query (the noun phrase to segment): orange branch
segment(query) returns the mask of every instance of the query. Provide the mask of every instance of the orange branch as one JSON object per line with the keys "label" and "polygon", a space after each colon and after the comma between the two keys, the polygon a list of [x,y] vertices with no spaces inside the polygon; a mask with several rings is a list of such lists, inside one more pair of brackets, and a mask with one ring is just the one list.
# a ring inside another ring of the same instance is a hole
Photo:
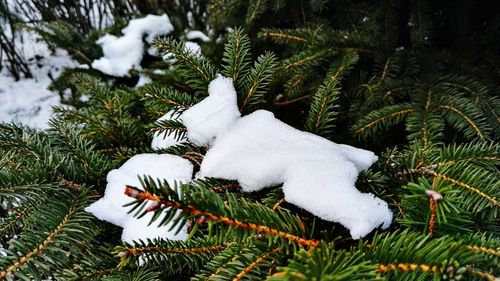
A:
{"label": "orange branch", "polygon": [[125,194],[136,199],[154,201],[171,208],[180,209],[194,216],[202,216],[206,219],[216,222],[219,222],[236,227],[247,229],[253,231],[267,234],[273,236],[277,236],[283,239],[289,240],[298,244],[310,247],[315,247],[319,244],[319,240],[312,240],[299,237],[295,235],[271,228],[267,226],[243,222],[226,217],[213,214],[209,212],[198,209],[192,205],[184,206],[181,203],[164,200],[157,196],[148,192],[140,190],[134,187],[126,185]]}

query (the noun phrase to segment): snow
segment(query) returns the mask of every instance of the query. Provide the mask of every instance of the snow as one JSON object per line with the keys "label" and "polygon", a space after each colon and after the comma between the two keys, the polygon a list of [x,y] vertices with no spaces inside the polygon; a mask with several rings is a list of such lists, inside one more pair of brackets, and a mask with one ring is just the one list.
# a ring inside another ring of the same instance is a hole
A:
{"label": "snow", "polygon": [[[368,169],[378,158],[373,152],[341,144],[337,144],[319,136],[298,130],[276,119],[271,112],[262,109],[241,118],[237,105],[237,96],[231,79],[219,76],[208,85],[208,97],[180,114],[170,111],[159,120],[180,118],[187,129],[187,140],[197,145],[208,146],[208,150],[201,164],[198,178],[210,177],[237,180],[245,192],[257,191],[267,187],[283,184],[283,190],[286,201],[304,209],[325,220],[339,223],[349,229],[352,239],[360,239],[379,226],[386,228],[391,224],[392,214],[387,203],[370,193],[363,193],[356,189],[355,184],[359,172]],[[192,178],[193,166],[189,161],[177,156],[165,154],[141,154],[133,157],[122,166],[108,173],[106,190],[104,197],[85,209],[98,218],[123,227],[122,241],[131,242],[138,239],[159,238],[182,240],[187,238],[187,230],[186,226],[177,234],[169,230],[170,225],[160,227],[155,223],[148,225],[153,213],[138,219],[127,213],[129,209],[122,206],[134,200],[124,194],[125,185],[141,187],[138,176],[147,175],[160,180],[166,180],[171,184],[178,182],[189,182]],[[152,143],[153,149],[166,148],[179,142],[161,133],[154,136]]]}
{"label": "snow", "polygon": [[433,199],[435,201],[441,201],[443,199],[443,195],[433,190],[426,190],[425,192],[428,197]]}
{"label": "snow", "polygon": [[194,40],[198,39],[204,42],[209,42],[210,40],[210,39],[207,35],[200,31],[196,30],[192,30],[186,33],[186,38],[189,40]]}
{"label": "snow", "polygon": [[[174,133],[168,134],[166,133],[168,132],[158,132],[153,135],[153,137],[151,147],[154,149],[165,149],[179,144],[183,142],[187,142],[185,137],[177,140],[174,135]],[[176,112],[175,110],[171,110],[157,120],[157,121],[168,120],[177,120],[179,117],[180,113]]]}
{"label": "snow", "polygon": [[168,34],[174,30],[173,26],[165,13],[163,16],[149,15],[145,17],[131,20],[127,26],[122,30],[123,36],[119,37],[113,35],[107,34],[98,39],[97,43],[102,47],[103,55],[104,56],[92,62],[92,67],[106,74],[119,77],[128,76],[128,72],[132,69],[140,69],[140,63],[142,60],[144,52],[144,44],[143,39],[144,35],[147,43],[151,43],[155,36],[164,35]]}
{"label": "snow", "polygon": [[231,125],[241,116],[237,106],[236,92],[232,84],[232,79],[219,76],[209,84],[208,92],[209,96],[184,112],[181,116],[182,122],[186,126],[188,140],[195,144],[202,146],[211,144],[215,139],[216,136],[226,132]]}
{"label": "snow", "polygon": [[[50,91],[47,88],[52,81],[51,77],[58,77],[61,71],[66,67],[76,67],[77,63],[72,60],[65,50],[57,49],[53,54],[45,43],[39,41],[38,35],[27,31],[23,31],[20,38],[15,38],[21,43],[18,46],[22,47],[22,53],[29,61],[29,66],[33,75],[32,79],[21,78],[18,82],[14,78],[9,72],[5,66],[0,72],[0,122],[11,122],[20,123],[34,128],[43,129],[48,128],[48,122],[52,113],[52,106],[60,106],[60,98],[58,94]],[[37,61],[37,57],[42,58]]]}
{"label": "snow", "polygon": [[200,45],[194,42],[188,41],[183,45],[185,45],[185,49],[191,52],[200,56],[201,54],[201,49]]}
{"label": "snow", "polygon": [[145,86],[147,84],[151,83],[152,81],[148,76],[143,74],[139,74],[139,78],[135,86],[136,89]]}
{"label": "snow", "polygon": [[128,214],[129,208],[123,206],[135,200],[124,194],[125,186],[128,185],[142,189],[139,178],[145,175],[161,181],[166,180],[170,186],[180,183],[184,183],[191,180],[193,171],[193,165],[188,161],[178,156],[166,154],[140,154],[132,157],[119,168],[109,172],[107,176],[107,184],[104,196],[100,199],[85,209],[99,219],[109,222],[118,226],[123,227],[122,237],[122,241],[131,243],[133,240],[152,238],[166,238],[174,240],[183,240],[187,238],[187,225],[179,233],[175,234],[175,230],[169,231],[170,223],[164,226],[158,227],[159,219],[148,226],[153,214],[151,213],[139,219],[134,218],[133,214]]}
{"label": "snow", "polygon": [[325,220],[337,222],[348,228],[353,239],[357,239],[366,235],[380,225],[385,228],[389,226],[392,220],[392,213],[389,209],[387,203],[370,193],[362,193],[356,189],[355,184],[359,172],[366,169],[378,159],[374,152],[334,143],[316,135],[300,131],[280,121],[270,111],[260,110],[240,118],[236,100],[236,93],[231,79],[219,76],[209,84],[209,96],[183,113],[181,118],[188,131],[188,141],[198,145],[209,145],[210,147],[200,167],[199,177],[212,177],[237,180],[247,193],[283,183],[283,189],[285,200],[300,207]]}

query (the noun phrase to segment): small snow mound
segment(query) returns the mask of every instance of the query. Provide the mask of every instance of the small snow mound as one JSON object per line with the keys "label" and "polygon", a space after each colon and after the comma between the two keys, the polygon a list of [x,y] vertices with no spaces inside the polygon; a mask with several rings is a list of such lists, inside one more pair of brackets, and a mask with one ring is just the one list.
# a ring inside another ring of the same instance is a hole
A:
{"label": "small snow mound", "polygon": [[192,30],[186,33],[186,38],[189,40],[194,40],[198,39],[204,42],[209,42],[210,40],[210,39],[207,35],[200,31],[196,30]]}
{"label": "small snow mound", "polygon": [[219,76],[209,84],[209,96],[183,113],[181,117],[188,131],[188,140],[199,145],[211,145],[200,167],[199,177],[212,177],[237,180],[246,192],[257,191],[267,187],[283,183],[283,189],[285,200],[302,208],[323,219],[339,223],[350,230],[352,238],[357,239],[366,235],[378,226],[388,227],[392,220],[392,213],[385,202],[370,193],[362,193],[356,189],[355,184],[359,172],[365,170],[378,159],[373,152],[346,145],[337,144],[316,135],[300,131],[280,121],[270,111],[260,110],[241,118],[237,107],[236,94],[231,79]]}
{"label": "small snow mound", "polygon": [[103,220],[124,228],[121,239],[125,242],[130,242],[134,240],[149,238],[164,238],[181,240],[187,238],[187,228],[182,229],[176,236],[174,231],[169,231],[170,225],[158,227],[158,221],[148,225],[151,219],[152,215],[147,215],[139,219],[134,218],[132,214],[128,214],[129,209],[122,206],[135,200],[124,194],[125,186],[129,185],[142,188],[138,177],[146,175],[161,181],[166,180],[172,187],[177,183],[184,183],[190,181],[192,177],[193,165],[188,161],[178,156],[166,154],[140,154],[132,157],[119,168],[109,172],[107,176],[107,184],[104,197],[95,202],[85,209],[99,219]]}
{"label": "small snow mound", "polygon": [[167,15],[165,14],[161,16],[149,15],[143,18],[135,19],[131,20],[127,26],[122,30],[123,36],[119,37],[107,34],[100,38],[97,42],[102,47],[103,57],[92,62],[92,67],[106,74],[119,77],[128,76],[128,72],[133,68],[140,69],[140,63],[143,57],[144,51],[143,37],[146,36],[146,42],[151,43],[155,36],[164,35],[173,31],[174,29]]}
{"label": "small snow mound", "polygon": [[189,141],[198,145],[207,145],[212,143],[217,135],[220,135],[228,129],[241,115],[238,109],[236,99],[236,93],[231,78],[225,78],[220,75],[210,83],[208,90],[209,96],[202,101],[190,108],[181,115],[182,122],[186,127],[188,132],[187,135]]}

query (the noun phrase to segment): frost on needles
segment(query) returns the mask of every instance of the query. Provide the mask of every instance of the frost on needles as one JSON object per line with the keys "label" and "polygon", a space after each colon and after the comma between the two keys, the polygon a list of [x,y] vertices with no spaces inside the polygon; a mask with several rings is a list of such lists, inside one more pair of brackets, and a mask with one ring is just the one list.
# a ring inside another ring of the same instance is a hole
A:
{"label": "frost on needles", "polygon": [[[200,167],[199,178],[208,177],[237,180],[245,192],[257,191],[267,187],[283,184],[283,190],[286,201],[304,209],[325,220],[339,223],[348,228],[353,239],[361,238],[380,226],[387,228],[392,220],[392,213],[389,209],[387,203],[370,193],[362,193],[356,189],[355,184],[359,172],[367,169],[377,160],[377,156],[372,152],[346,145],[337,144],[316,135],[297,130],[275,118],[273,113],[261,109],[241,118],[237,105],[237,96],[231,79],[219,76],[209,84],[208,97],[187,110],[179,117],[169,111],[163,119],[180,119],[187,129],[187,138],[192,144],[209,147]],[[161,231],[152,231],[155,225],[147,226],[148,217],[143,217],[137,222],[122,206],[131,201],[123,192],[126,185],[140,186],[137,176],[148,175],[162,180],[186,182],[190,180],[193,169],[192,164],[180,157],[166,154],[144,154],[134,156],[120,168],[109,173],[105,196],[86,209],[99,218],[124,227],[123,240],[128,242],[139,239],[152,238],[185,239],[188,233],[181,231],[179,235],[175,235],[167,230],[169,226],[161,227]],[[173,135],[155,135],[152,148],[165,148],[178,143]]]}

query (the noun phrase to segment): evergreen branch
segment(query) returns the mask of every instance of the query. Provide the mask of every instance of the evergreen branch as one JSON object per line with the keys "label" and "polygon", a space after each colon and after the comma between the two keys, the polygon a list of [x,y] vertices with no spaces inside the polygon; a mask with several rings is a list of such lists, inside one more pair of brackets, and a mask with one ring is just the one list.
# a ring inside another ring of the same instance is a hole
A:
{"label": "evergreen branch", "polygon": [[38,256],[49,244],[53,242],[54,238],[59,235],[64,226],[68,223],[72,214],[76,211],[74,208],[71,208],[66,216],[62,220],[60,224],[53,230],[45,240],[30,252],[27,253],[16,262],[2,271],[0,273],[0,278],[4,278],[11,272],[16,270],[21,267],[26,263],[36,256]]}
{"label": "evergreen branch", "polygon": [[250,264],[233,278],[233,281],[239,281],[246,277],[247,274],[254,270],[254,268],[280,251],[280,248],[275,248],[275,249],[262,255],[257,259]]}
{"label": "evergreen branch", "polygon": [[484,135],[476,124],[465,114],[461,111],[455,107],[448,105],[439,105],[440,108],[452,111],[456,113],[463,118],[466,122],[470,124],[471,127],[475,130],[478,137],[482,140],[486,139],[485,138]]}
{"label": "evergreen branch", "polygon": [[293,41],[302,43],[306,43],[309,41],[304,37],[293,35],[288,34],[284,32],[277,32],[267,31],[263,31],[259,33],[260,38],[261,37],[268,37],[281,40],[284,41]]}
{"label": "evergreen branch", "polygon": [[240,111],[244,111],[249,106],[254,106],[261,102],[263,97],[271,82],[273,78],[273,76],[277,62],[276,61],[276,57],[271,53],[266,53],[263,55],[259,56],[253,67],[250,71],[245,80],[243,84],[245,89],[244,94],[239,100],[241,105],[240,107]]}
{"label": "evergreen branch", "polygon": [[292,104],[300,101],[305,100],[310,98],[310,95],[305,95],[307,96],[302,96],[294,99],[280,102],[276,101],[275,100],[274,105],[279,106],[284,106]]}
{"label": "evergreen branch", "polygon": [[181,157],[186,159],[194,163],[199,167],[200,167],[203,160],[204,156],[196,152],[187,152],[183,154],[182,153]]}
{"label": "evergreen branch", "polygon": [[375,271],[378,272],[383,273],[394,272],[398,271],[399,272],[404,272],[421,271],[421,272],[434,274],[439,272],[442,273],[442,269],[441,266],[428,264],[405,263],[390,263],[386,264],[380,264]]}
{"label": "evergreen branch", "polygon": [[16,208],[15,211],[6,218],[2,218],[0,226],[0,236],[5,237],[8,231],[9,232],[13,230],[15,226],[23,222],[24,218],[30,215],[30,212],[36,207],[29,201],[24,205]]}
{"label": "evergreen branch", "polygon": [[241,29],[237,29],[229,35],[228,42],[224,45],[224,49],[223,60],[225,64],[223,68],[223,72],[224,76],[232,78],[234,83],[236,83],[236,86],[241,86],[241,81],[237,78],[243,77],[247,75],[249,71],[249,67],[251,60],[251,54],[250,49],[251,43],[249,38]]}
{"label": "evergreen branch", "polygon": [[389,70],[389,66],[391,62],[391,58],[388,58],[385,63],[379,80],[377,85],[379,86],[379,85],[383,84],[385,80]]}
{"label": "evergreen branch", "polygon": [[493,206],[500,207],[500,202],[499,202],[493,197],[483,192],[477,188],[470,185],[466,183],[439,173],[429,170],[422,170],[421,169],[422,173],[434,176],[435,177],[452,183],[456,185],[464,188],[482,197],[491,203]]}
{"label": "evergreen branch", "polygon": [[147,247],[131,247],[126,249],[127,253],[124,255],[137,256],[148,253],[174,254],[194,254],[206,252],[217,252],[227,248],[227,245],[221,245],[219,246],[214,246],[195,248],[190,248],[174,249],[163,247],[157,247],[153,246]]}
{"label": "evergreen branch", "polygon": [[[301,71],[292,75],[289,80],[285,83],[285,91],[287,96],[290,97],[294,97],[298,95],[302,94],[304,86],[309,79],[311,78],[311,74],[307,71]],[[310,95],[306,95],[301,97],[299,98],[309,98]]]}
{"label": "evergreen branch", "polygon": [[266,8],[266,4],[267,0],[251,0],[249,4],[245,21],[247,28],[250,28],[253,24],[257,17],[264,12]]}
{"label": "evergreen branch", "polygon": [[25,264],[34,258],[40,255],[50,244],[54,242],[55,238],[60,235],[63,229],[67,224],[71,218],[78,209],[72,206],[56,228],[50,233],[44,241],[34,248],[29,252],[25,254],[21,257],[15,262],[11,265],[1,271],[0,272],[0,279],[5,278],[12,272],[17,270]]}
{"label": "evergreen branch", "polygon": [[480,270],[471,269],[469,270],[472,275],[488,281],[497,281],[498,279],[498,278],[491,274],[486,272],[478,271]]}
{"label": "evergreen branch", "polygon": [[[322,43],[326,43],[330,39],[330,35],[324,26],[318,25],[317,26],[311,27],[289,29],[271,28],[264,28],[260,30],[258,34],[259,38],[263,38],[270,39],[278,44],[285,45],[289,47],[296,47],[300,50],[305,46],[311,46],[315,47]],[[331,47],[327,45],[326,47]]]}
{"label": "evergreen branch", "polygon": [[353,66],[357,63],[359,59],[359,55],[357,53],[353,52],[346,52],[348,53],[344,54],[338,62],[334,63],[330,66],[330,69],[327,75],[332,81],[336,81],[342,79],[342,77],[349,73],[349,72]]}
{"label": "evergreen branch", "polygon": [[423,139],[424,149],[428,149],[435,140],[439,140],[443,137],[444,124],[441,116],[428,112],[428,110],[422,110],[424,111],[417,110],[419,111],[414,111],[409,114],[406,120],[406,128],[409,133],[406,138],[410,140],[419,139]]}
{"label": "evergreen branch", "polygon": [[390,120],[395,123],[399,123],[406,115],[414,111],[408,104],[388,106],[380,110],[369,113],[366,117],[361,119],[355,127],[355,134],[360,135],[366,134],[365,131],[369,130],[374,131],[378,125]]}
{"label": "evergreen branch", "polygon": [[196,100],[192,95],[159,85],[153,84],[146,84],[140,91],[144,97],[146,102],[146,106],[150,108],[156,114],[164,114],[172,108],[177,109],[184,110],[192,106],[196,101]]}
{"label": "evergreen branch", "polygon": [[305,38],[297,36],[289,35],[283,33],[273,32],[265,32],[261,34],[266,37],[278,38],[282,40],[284,39],[286,40],[290,40],[300,42],[307,42],[307,40]]}
{"label": "evergreen branch", "polygon": [[156,122],[156,127],[151,129],[150,131],[157,132],[155,133],[159,136],[163,134],[164,138],[173,134],[174,135],[174,139],[178,141],[184,138],[186,138],[185,137],[187,133],[187,129],[182,122],[175,119],[170,120],[166,119],[168,120],[161,120]]}
{"label": "evergreen branch", "polygon": [[116,247],[113,253],[120,258],[119,268],[122,268],[137,260],[141,260],[150,264],[153,262],[161,266],[166,266],[173,271],[181,272],[182,268],[197,269],[204,263],[211,259],[215,255],[231,246],[235,243],[226,243],[222,244],[215,239],[210,239],[192,238],[187,241],[174,241],[159,239],[147,240],[147,242],[141,241]]}
{"label": "evergreen branch", "polygon": [[[50,197],[52,199],[38,206],[29,217],[26,223],[30,228],[9,241],[10,245],[4,258],[0,260],[1,268],[0,279],[10,276],[23,277],[29,276],[40,281],[42,274],[52,274],[70,264],[71,261],[77,257],[84,246],[93,236],[96,226],[92,222],[92,217],[83,211],[84,207],[88,205],[91,198],[87,189],[75,194],[71,191],[58,187],[46,192],[42,198]],[[75,240],[79,242],[74,244]]]}
{"label": "evergreen branch", "polygon": [[482,161],[487,161],[498,162],[500,161],[500,157],[489,156],[486,156],[482,157],[470,157],[462,159],[456,160],[448,160],[434,164],[433,165],[432,167],[428,167],[428,168],[432,168],[434,169],[442,166],[455,165],[465,163],[472,163]]}
{"label": "evergreen branch", "polygon": [[169,53],[173,53],[176,58],[186,64],[195,71],[197,75],[203,79],[204,81],[209,82],[212,80],[214,75],[210,73],[211,70],[201,68],[197,62],[197,60],[194,55],[190,52],[185,50],[184,44],[180,43],[174,44],[176,42],[159,40],[154,43],[155,48],[160,52],[162,52],[165,54]]}
{"label": "evergreen branch", "polygon": [[273,265],[268,261],[270,256],[263,259],[261,257],[265,256],[269,246],[271,246],[266,243],[254,241],[249,245],[245,244],[229,248],[213,258],[192,280],[240,280],[240,278],[247,280],[263,280],[267,274],[265,270]]}
{"label": "evergreen branch", "polygon": [[214,222],[220,222],[227,225],[266,234],[272,236],[277,236],[285,240],[288,240],[303,246],[314,247],[318,245],[319,241],[315,240],[311,240],[278,230],[264,225],[260,225],[238,221],[224,216],[219,216],[206,211],[201,210],[193,206],[189,205],[186,206],[181,203],[162,199],[155,195],[145,191],[143,191],[131,186],[126,186],[125,194],[138,200],[146,200],[160,203],[161,204],[174,209],[179,209],[193,216],[206,218]]}
{"label": "evergreen branch", "polygon": [[311,107],[308,114],[305,127],[307,131],[327,137],[332,133],[335,126],[336,117],[338,114],[338,106],[337,102],[340,95],[340,89],[337,81],[325,80],[324,84],[320,86],[314,95],[312,100]]}
{"label": "evergreen branch", "polygon": [[467,244],[466,249],[471,251],[484,253],[486,254],[495,256],[500,257],[500,248],[497,248],[495,249],[483,246],[473,245],[468,245]]}
{"label": "evergreen branch", "polygon": [[289,260],[287,265],[283,267],[279,267],[277,273],[273,274],[269,280],[276,281],[283,280],[336,280],[340,281],[357,280],[380,280],[376,275],[375,271],[376,267],[370,263],[365,254],[354,249],[348,252],[344,250],[336,250],[332,242],[328,244],[324,242],[317,247],[308,251],[302,250],[296,252],[293,258]]}
{"label": "evergreen branch", "polygon": [[461,187],[475,194],[484,199],[494,206],[496,207],[500,207],[500,202],[498,202],[494,196],[489,195],[477,188],[467,183],[438,172],[434,171],[435,166],[429,167],[420,167],[416,169],[408,169],[402,173],[409,173],[434,176],[432,177],[448,182]]}
{"label": "evergreen branch", "polygon": [[288,71],[309,65],[316,65],[321,63],[321,58],[324,58],[325,55],[332,55],[332,51],[328,50],[311,51],[307,50],[295,55],[287,60],[278,70],[283,70]]}
{"label": "evergreen branch", "polygon": [[206,90],[210,81],[214,79],[216,75],[217,69],[209,60],[202,56],[193,53],[186,48],[183,42],[179,42],[172,39],[161,39],[155,39],[153,45],[161,55],[173,55],[177,60],[174,65],[177,67],[181,75],[189,86],[195,90],[206,95]]}
{"label": "evergreen branch", "polygon": [[[443,198],[440,194],[441,197],[435,198],[438,196],[434,196],[434,194],[439,194],[433,190],[435,189],[429,190],[425,193],[428,195],[429,199],[429,203],[430,217],[428,225],[428,234],[432,236],[434,232],[436,227],[437,213],[437,206],[438,202]],[[434,178],[432,185],[434,185],[431,187],[434,187],[437,181],[437,178]]]}

